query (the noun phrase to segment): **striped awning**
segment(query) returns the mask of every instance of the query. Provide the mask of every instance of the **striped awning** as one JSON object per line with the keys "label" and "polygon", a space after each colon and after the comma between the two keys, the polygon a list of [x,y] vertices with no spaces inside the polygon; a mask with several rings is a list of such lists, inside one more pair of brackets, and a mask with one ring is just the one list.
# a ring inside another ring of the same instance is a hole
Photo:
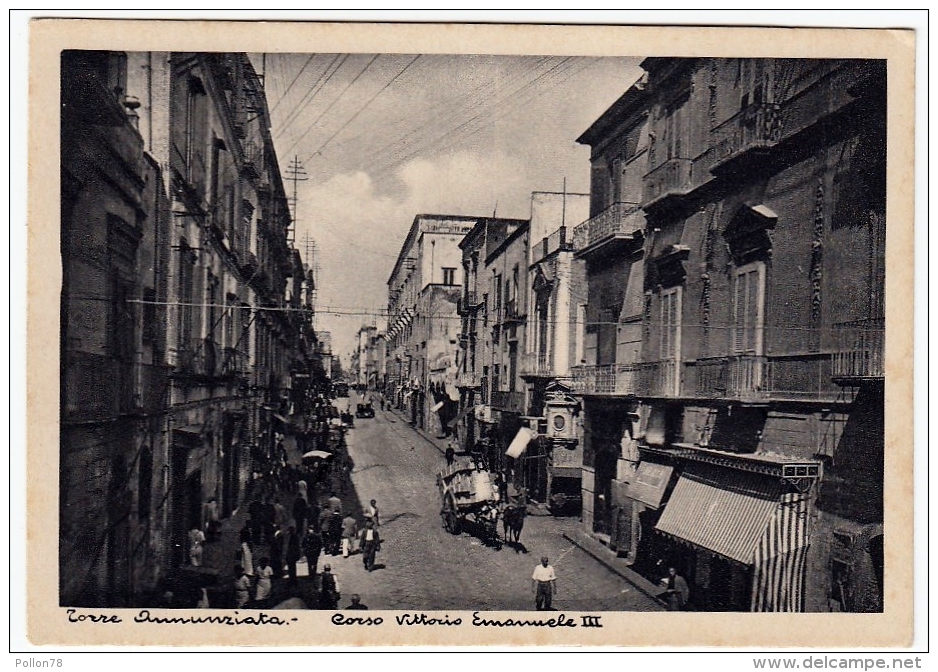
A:
{"label": "striped awning", "polygon": [[784,494],[757,548],[754,559],[755,566],[751,610],[755,612],[802,612],[804,599],[803,593],[807,553],[809,543],[807,522],[809,502],[807,495],[800,493]]}
{"label": "striped awning", "polygon": [[690,464],[681,475],[656,527],[662,533],[747,565],[753,565],[756,548],[778,508],[783,489],[780,480],[758,474],[725,469],[704,464]]}

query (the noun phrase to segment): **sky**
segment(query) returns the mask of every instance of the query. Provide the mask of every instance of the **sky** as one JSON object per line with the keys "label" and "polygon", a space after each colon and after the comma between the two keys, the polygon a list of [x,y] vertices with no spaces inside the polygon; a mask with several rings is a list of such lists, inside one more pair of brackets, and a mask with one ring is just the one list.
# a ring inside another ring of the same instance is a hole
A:
{"label": "sky", "polygon": [[387,280],[414,216],[422,213],[529,218],[532,191],[561,191],[589,193],[589,148],[577,144],[575,139],[637,79],[639,58],[620,58],[399,54],[254,54],[252,60],[265,79],[272,133],[288,195],[292,195],[291,163],[298,161],[303,179],[296,182],[296,246],[307,261],[314,240],[318,283],[316,329],[332,332],[333,352],[345,357],[353,347],[356,330],[367,323],[383,328],[387,299]]}

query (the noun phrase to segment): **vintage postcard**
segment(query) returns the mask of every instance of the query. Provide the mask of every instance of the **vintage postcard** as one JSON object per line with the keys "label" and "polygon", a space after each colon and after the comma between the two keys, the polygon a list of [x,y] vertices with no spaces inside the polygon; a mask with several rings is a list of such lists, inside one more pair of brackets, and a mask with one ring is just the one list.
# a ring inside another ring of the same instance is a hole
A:
{"label": "vintage postcard", "polygon": [[913,637],[912,372],[914,32],[898,30],[103,20],[44,20],[30,24],[28,418],[28,637],[35,646],[330,646],[903,647]]}

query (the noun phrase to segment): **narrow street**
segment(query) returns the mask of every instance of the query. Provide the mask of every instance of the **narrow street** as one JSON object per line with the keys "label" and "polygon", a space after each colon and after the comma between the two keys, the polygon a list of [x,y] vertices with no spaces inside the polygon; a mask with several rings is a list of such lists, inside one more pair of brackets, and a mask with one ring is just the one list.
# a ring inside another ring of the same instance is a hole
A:
{"label": "narrow street", "polygon": [[[444,531],[439,514],[440,505],[435,475],[445,461],[438,449],[414,430],[398,414],[378,409],[375,419],[357,419],[346,440],[355,465],[351,475],[355,493],[363,506],[375,498],[380,509],[382,545],[377,561],[379,569],[368,574],[362,566],[361,556],[328,559],[341,581],[344,607],[353,591],[362,595],[362,602],[373,609],[478,610],[530,610],[535,607],[530,585],[531,573],[542,555],[548,555],[558,577],[554,608],[575,611],[609,610],[646,611],[661,608],[652,600],[564,539],[562,533],[577,526],[577,519],[528,515],[521,539],[528,552],[523,554],[506,545],[499,552],[464,531],[456,537]],[[352,407],[358,402],[353,392]]]}

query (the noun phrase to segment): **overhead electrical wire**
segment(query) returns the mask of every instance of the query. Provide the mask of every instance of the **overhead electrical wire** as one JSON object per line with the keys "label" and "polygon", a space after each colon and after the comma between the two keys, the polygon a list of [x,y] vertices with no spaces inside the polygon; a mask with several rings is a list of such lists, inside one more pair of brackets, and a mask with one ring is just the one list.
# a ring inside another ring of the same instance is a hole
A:
{"label": "overhead electrical wire", "polygon": [[346,86],[340,93],[320,114],[307,128],[297,141],[296,141],[286,150],[285,154],[289,154],[316,126],[316,125],[332,108],[360,78],[381,55],[376,53],[368,62],[365,66]]}
{"label": "overhead electrical wire", "polygon": [[418,54],[370,99],[353,115],[327,140],[306,160],[310,160],[321,152],[340,132],[346,128],[386,90],[406,72],[421,56]]}

